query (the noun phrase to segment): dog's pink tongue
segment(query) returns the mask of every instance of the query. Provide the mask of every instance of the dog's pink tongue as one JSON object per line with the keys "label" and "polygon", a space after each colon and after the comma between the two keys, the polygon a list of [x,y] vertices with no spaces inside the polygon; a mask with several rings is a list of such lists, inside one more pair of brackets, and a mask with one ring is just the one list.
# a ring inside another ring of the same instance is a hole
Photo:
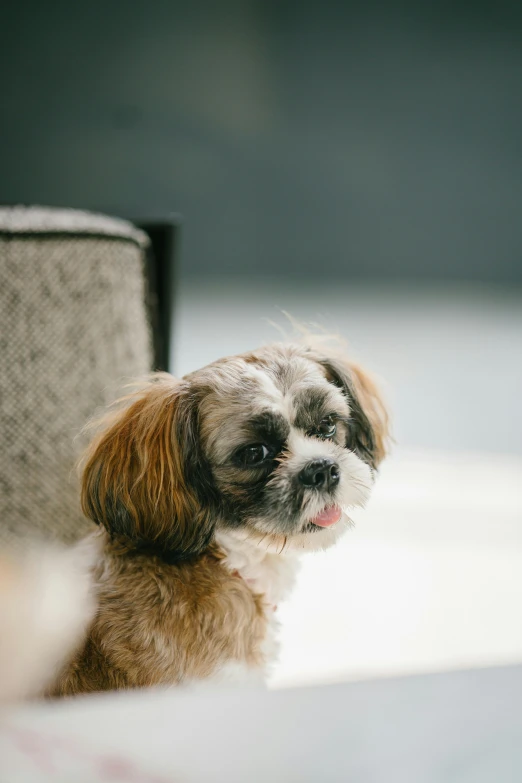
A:
{"label": "dog's pink tongue", "polygon": [[342,510],[337,506],[327,508],[310,521],[314,524],[323,527],[328,527],[333,525],[338,522],[342,514]]}

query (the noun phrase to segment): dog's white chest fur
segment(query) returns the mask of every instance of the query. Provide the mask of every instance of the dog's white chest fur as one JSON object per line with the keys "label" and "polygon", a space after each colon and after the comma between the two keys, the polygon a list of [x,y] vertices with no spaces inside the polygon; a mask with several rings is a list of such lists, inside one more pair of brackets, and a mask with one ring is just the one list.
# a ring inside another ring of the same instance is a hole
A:
{"label": "dog's white chest fur", "polygon": [[249,586],[253,593],[263,595],[266,603],[267,633],[263,645],[264,658],[268,666],[275,661],[278,651],[278,643],[277,639],[278,623],[275,611],[279,603],[287,597],[293,586],[299,565],[298,557],[291,554],[280,554],[266,550],[263,546],[244,539],[240,533],[219,531],[216,536],[217,543],[225,554],[224,564],[230,570],[239,574]]}
{"label": "dog's white chest fur", "polygon": [[262,544],[256,544],[246,540],[240,534],[220,531],[216,536],[217,543],[225,554],[225,564],[231,571],[238,572],[254,593],[264,595],[269,608],[274,609],[289,593],[294,583],[298,565],[298,561],[295,555],[287,554],[279,554],[264,549]]}

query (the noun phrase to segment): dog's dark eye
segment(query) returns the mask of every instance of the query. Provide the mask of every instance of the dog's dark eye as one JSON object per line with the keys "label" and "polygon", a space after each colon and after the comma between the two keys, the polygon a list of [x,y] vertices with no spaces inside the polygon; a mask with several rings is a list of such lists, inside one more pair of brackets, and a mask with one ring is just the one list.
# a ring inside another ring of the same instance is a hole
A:
{"label": "dog's dark eye", "polygon": [[242,465],[246,467],[251,467],[259,465],[267,459],[267,457],[271,456],[271,452],[268,447],[263,444],[253,444],[242,449],[239,453],[239,458]]}
{"label": "dog's dark eye", "polygon": [[322,438],[327,439],[333,438],[336,433],[336,424],[334,420],[334,417],[330,415],[326,417],[321,421],[314,434]]}

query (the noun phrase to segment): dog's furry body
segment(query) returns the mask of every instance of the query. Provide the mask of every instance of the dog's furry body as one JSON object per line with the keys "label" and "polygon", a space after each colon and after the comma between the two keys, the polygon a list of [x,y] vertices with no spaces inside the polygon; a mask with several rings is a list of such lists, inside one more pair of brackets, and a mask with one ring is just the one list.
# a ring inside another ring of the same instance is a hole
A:
{"label": "dog's furry body", "polygon": [[276,648],[275,608],[293,585],[297,552],[330,547],[350,523],[342,509],[364,504],[370,492],[374,471],[383,456],[388,421],[376,388],[362,370],[343,359],[315,348],[275,345],[248,355],[224,359],[179,381],[162,374],[112,416],[89,449],[83,468],[83,506],[86,514],[103,528],[91,538],[100,555],[94,574],[99,607],[85,642],[48,691],[50,696],[160,684],[171,685],[222,676],[227,672],[259,674],[274,659]]}
{"label": "dog's furry body", "polygon": [[103,559],[96,573],[99,608],[86,643],[66,668],[49,694],[55,695],[166,684],[170,685],[221,676],[222,672],[242,679],[249,672],[255,676],[276,655],[274,601],[280,601],[291,586],[294,572],[293,558],[251,549],[242,542],[228,551],[223,540],[220,546],[211,546],[194,560],[167,564],[159,556],[138,554],[114,542],[104,532],[96,535],[103,541]]}

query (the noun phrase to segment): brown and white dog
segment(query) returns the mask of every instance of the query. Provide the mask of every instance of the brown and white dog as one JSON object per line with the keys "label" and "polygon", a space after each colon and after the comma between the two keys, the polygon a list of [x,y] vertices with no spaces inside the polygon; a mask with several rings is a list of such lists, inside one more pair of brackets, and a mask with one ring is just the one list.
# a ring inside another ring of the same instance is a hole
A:
{"label": "brown and white dog", "polygon": [[346,359],[312,346],[275,344],[252,353],[222,359],[179,380],[159,373],[106,419],[102,431],[91,444],[83,464],[82,497],[84,513],[103,528],[92,536],[99,553],[95,576],[98,609],[83,644],[49,690],[51,696],[161,684],[171,685],[224,676],[262,673],[277,653],[275,608],[292,586],[298,552],[328,548],[350,525],[348,509],[364,505],[370,494],[375,470],[385,454],[387,416],[377,390],[367,374]]}

